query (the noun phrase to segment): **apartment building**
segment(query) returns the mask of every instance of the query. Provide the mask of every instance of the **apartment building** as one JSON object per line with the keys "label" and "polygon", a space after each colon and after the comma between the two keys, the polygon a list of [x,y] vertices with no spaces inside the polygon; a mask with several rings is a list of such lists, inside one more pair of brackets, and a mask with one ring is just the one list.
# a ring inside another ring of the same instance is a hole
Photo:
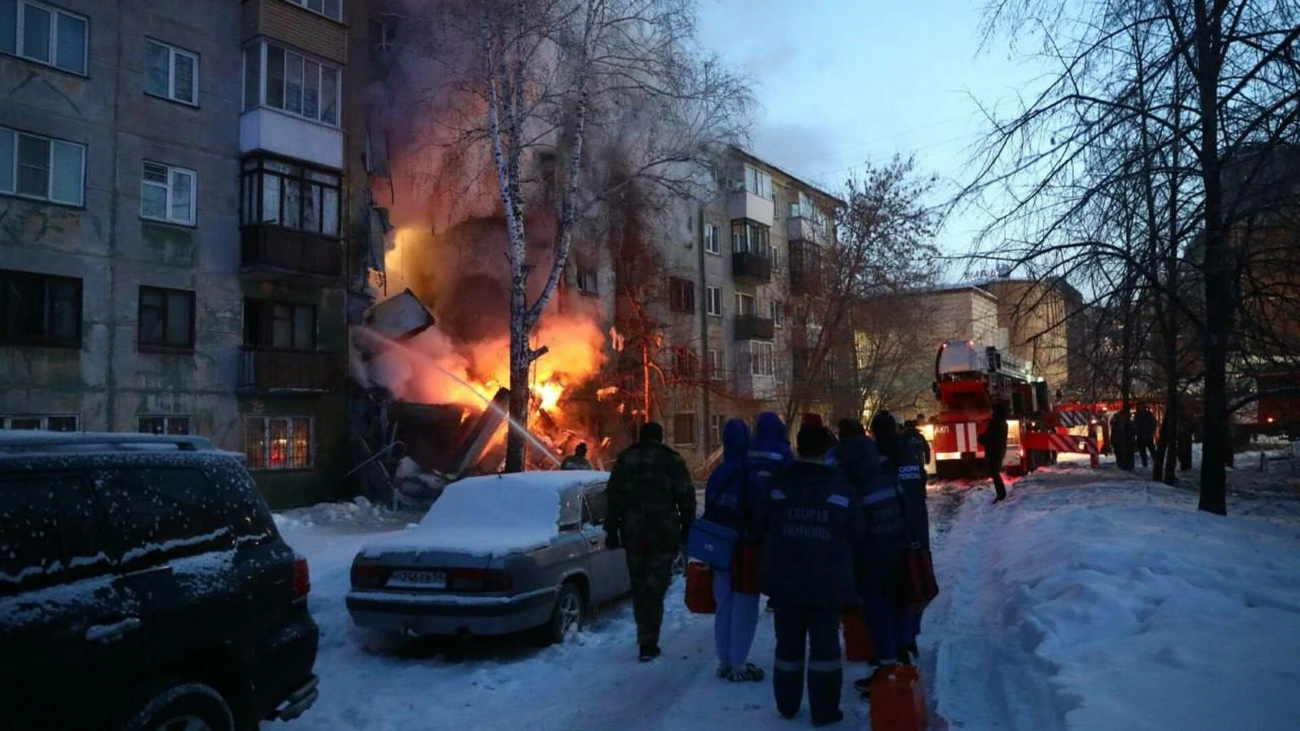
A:
{"label": "apartment building", "polygon": [[818,291],[820,251],[834,242],[834,213],[844,202],[740,148],[731,148],[719,165],[716,196],[702,204],[680,200],[673,208],[662,235],[655,238],[657,261],[662,267],[664,303],[657,314],[664,326],[659,361],[666,367],[668,387],[658,394],[656,418],[664,423],[668,440],[693,465],[701,468],[717,457],[723,423],[734,416],[753,422],[758,413],[769,409],[784,415],[803,375],[796,364],[819,326],[804,300]]}
{"label": "apartment building", "polygon": [[212,4],[172,0],[60,0],[56,2],[0,1],[0,83],[6,91],[0,110],[0,428],[133,431],[204,435],[226,449],[243,452],[268,501],[281,506],[319,499],[338,489],[346,408],[344,389],[346,243],[359,218],[346,171],[344,96],[348,83],[349,19],[365,27],[360,2],[337,0],[247,0]]}

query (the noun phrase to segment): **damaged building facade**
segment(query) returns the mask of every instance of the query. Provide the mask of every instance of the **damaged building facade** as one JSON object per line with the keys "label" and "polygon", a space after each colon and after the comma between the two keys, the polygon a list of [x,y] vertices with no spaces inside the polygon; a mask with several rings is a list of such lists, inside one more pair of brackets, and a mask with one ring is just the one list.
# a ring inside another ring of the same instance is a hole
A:
{"label": "damaged building facade", "polygon": [[347,468],[345,361],[349,297],[363,296],[364,271],[373,264],[363,111],[350,101],[364,82],[366,38],[365,3],[352,0],[250,0],[216,3],[62,0],[55,4],[17,0],[0,6],[0,82],[6,98],[0,112],[0,428],[202,434],[224,449],[241,452],[269,503],[295,505],[339,495]]}

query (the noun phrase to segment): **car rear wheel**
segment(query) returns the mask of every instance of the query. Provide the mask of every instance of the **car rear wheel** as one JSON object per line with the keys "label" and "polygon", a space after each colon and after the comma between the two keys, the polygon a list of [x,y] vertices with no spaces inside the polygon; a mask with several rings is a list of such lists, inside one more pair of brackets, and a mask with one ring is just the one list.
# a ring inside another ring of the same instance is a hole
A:
{"label": "car rear wheel", "polygon": [[140,694],[146,699],[140,708],[124,727],[125,731],[233,731],[234,723],[230,708],[218,692],[206,685],[194,683],[167,682],[150,687]]}
{"label": "car rear wheel", "polygon": [[566,583],[561,585],[552,614],[550,622],[542,628],[541,638],[546,645],[562,643],[570,630],[580,628],[582,623],[584,611],[584,599],[580,588],[572,583]]}

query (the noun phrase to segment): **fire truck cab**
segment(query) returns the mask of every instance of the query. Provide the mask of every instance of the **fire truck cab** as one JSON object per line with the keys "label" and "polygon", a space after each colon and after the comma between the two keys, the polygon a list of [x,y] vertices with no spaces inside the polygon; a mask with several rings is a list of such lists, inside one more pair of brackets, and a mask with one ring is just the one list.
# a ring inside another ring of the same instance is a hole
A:
{"label": "fire truck cab", "polygon": [[1002,470],[1012,474],[1023,474],[1040,465],[1056,461],[1053,452],[1026,450],[1022,444],[1022,435],[1030,430],[1041,430],[1043,417],[1049,410],[1047,382],[1033,374],[1032,366],[1026,361],[992,347],[978,347],[970,340],[952,340],[941,344],[936,358],[934,392],[940,406],[933,424],[934,433],[932,447],[936,474],[942,478],[975,477],[988,475],[984,445],[979,442],[990,421],[994,403],[1001,401],[1008,405],[1008,440]]}

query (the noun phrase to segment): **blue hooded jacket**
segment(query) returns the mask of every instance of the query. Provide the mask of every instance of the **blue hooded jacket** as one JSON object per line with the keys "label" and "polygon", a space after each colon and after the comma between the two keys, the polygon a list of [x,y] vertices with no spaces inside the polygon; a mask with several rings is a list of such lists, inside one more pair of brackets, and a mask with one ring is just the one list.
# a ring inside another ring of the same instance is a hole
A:
{"label": "blue hooded jacket", "polygon": [[754,436],[749,449],[749,459],[751,466],[770,467],[787,465],[795,459],[787,437],[785,425],[777,414],[769,411],[760,413],[757,418]]}
{"label": "blue hooded jacket", "polygon": [[883,587],[895,585],[901,578],[898,574],[904,552],[909,542],[909,530],[904,518],[904,497],[899,485],[897,467],[871,437],[854,436],[839,445],[836,451],[837,463],[854,489],[866,521],[869,550],[869,559],[864,578],[868,585],[867,592],[878,591]]}
{"label": "blue hooded jacket", "polygon": [[723,427],[723,455],[721,463],[710,473],[706,486],[704,518],[711,521],[739,530],[746,526],[757,497],[748,473],[748,453],[750,441],[749,428],[743,419],[731,418]]}

